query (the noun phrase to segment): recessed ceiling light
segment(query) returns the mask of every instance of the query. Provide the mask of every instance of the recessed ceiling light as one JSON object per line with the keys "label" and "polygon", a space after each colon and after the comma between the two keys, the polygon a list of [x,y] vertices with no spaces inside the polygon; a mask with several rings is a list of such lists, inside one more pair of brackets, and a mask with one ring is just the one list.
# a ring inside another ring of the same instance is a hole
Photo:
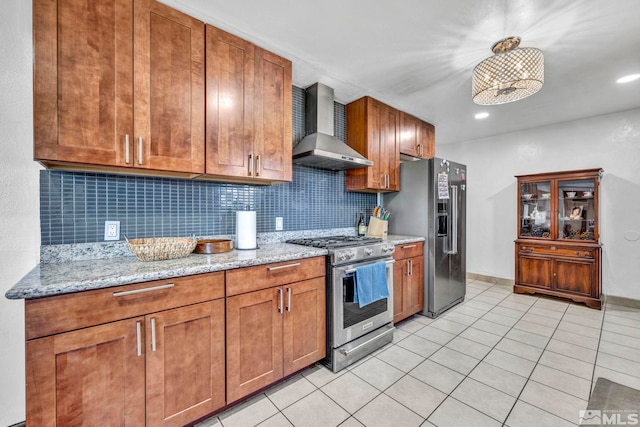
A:
{"label": "recessed ceiling light", "polygon": [[626,83],[634,81],[638,79],[640,79],[640,74],[632,74],[619,78],[617,81],[617,83]]}
{"label": "recessed ceiling light", "polygon": [[489,115],[489,113],[487,112],[481,112],[474,115],[475,119],[479,119],[478,120],[487,118]]}

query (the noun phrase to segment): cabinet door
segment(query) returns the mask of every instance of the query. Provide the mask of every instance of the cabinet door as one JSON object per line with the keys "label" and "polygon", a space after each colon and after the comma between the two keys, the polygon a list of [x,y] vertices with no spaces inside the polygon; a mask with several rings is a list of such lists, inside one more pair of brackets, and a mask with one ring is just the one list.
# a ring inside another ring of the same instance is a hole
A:
{"label": "cabinet door", "polygon": [[422,122],[417,118],[403,112],[400,112],[400,136],[399,140],[400,146],[400,153],[410,156],[417,157],[421,157],[420,153],[419,142]]}
{"label": "cabinet door", "polygon": [[28,341],[26,345],[27,399],[27,426],[69,426],[74,425],[97,426],[144,426],[145,415],[144,350],[142,346],[144,326],[143,318],[135,318]]}
{"label": "cabinet door", "polygon": [[207,95],[206,116],[206,174],[240,177],[251,176],[251,168],[249,164],[249,155],[253,153],[254,133],[254,114],[253,107],[254,89],[254,48],[253,44],[207,24],[206,29],[206,91]]}
{"label": "cabinet door", "polygon": [[147,398],[146,415],[147,425],[182,426],[225,405],[224,328],[224,301],[221,299],[152,314],[146,317],[146,378]]}
{"label": "cabinet door", "polygon": [[407,317],[423,310],[424,302],[423,296],[424,294],[424,260],[423,255],[419,257],[410,258],[410,274],[408,278],[407,288],[405,292],[405,304],[407,315]]}
{"label": "cabinet door", "polygon": [[394,289],[393,300],[393,322],[396,323],[401,321],[408,317],[405,312],[406,308],[405,304],[407,287],[406,285],[408,274],[408,260],[406,259],[396,260],[393,266],[393,285]]}
{"label": "cabinet door", "polygon": [[231,403],[282,378],[283,372],[283,338],[282,334],[283,316],[283,303],[284,297],[282,288],[272,288],[264,290],[252,292],[231,297],[226,299],[226,333],[227,375],[227,402]]}
{"label": "cabinet door", "polygon": [[398,111],[385,105],[381,132],[382,134],[382,145],[380,151],[381,155],[378,159],[382,166],[382,171],[386,178],[386,183],[384,183],[383,189],[391,191],[400,191],[399,158],[399,145],[398,141],[399,127],[399,118]]}
{"label": "cabinet door", "polygon": [[288,285],[284,287],[286,300],[285,305],[284,328],[283,334],[284,340],[283,354],[284,358],[284,376],[288,375],[316,362],[326,356],[326,287],[325,278],[322,277]]}
{"label": "cabinet door", "polygon": [[292,181],[292,68],[291,62],[256,46],[255,51],[255,137],[253,155],[255,164],[254,169],[255,178],[270,180]]}
{"label": "cabinet door", "polygon": [[153,0],[135,0],[134,43],[134,119],[135,138],[133,142],[135,167],[141,168],[192,173],[204,173],[204,23]]}
{"label": "cabinet door", "polygon": [[132,0],[104,0],[98,5],[82,0],[53,1],[49,0],[33,0],[34,58],[34,158],[38,160],[48,160],[111,166],[132,166],[133,157],[126,163],[126,136],[132,137],[133,127],[132,108],[133,104],[132,49],[133,32],[132,15],[133,7]]}
{"label": "cabinet door", "polygon": [[555,280],[554,289],[574,293],[590,296],[594,296],[594,290],[593,283],[595,264],[594,260],[588,260],[578,259],[574,260],[566,259],[556,259],[554,262],[554,276]]}
{"label": "cabinet door", "polygon": [[519,255],[517,260],[518,264],[517,285],[533,286],[550,289],[552,282],[552,259],[548,258]]}

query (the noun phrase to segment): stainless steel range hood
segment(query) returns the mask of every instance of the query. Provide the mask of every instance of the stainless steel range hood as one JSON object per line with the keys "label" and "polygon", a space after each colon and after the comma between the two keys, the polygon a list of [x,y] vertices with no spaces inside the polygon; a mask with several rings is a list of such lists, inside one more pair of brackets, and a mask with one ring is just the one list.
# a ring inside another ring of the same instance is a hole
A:
{"label": "stainless steel range hood", "polygon": [[333,170],[343,170],[373,166],[373,162],[366,158],[334,136],[334,93],[333,88],[317,83],[306,89],[306,111],[305,118],[307,135],[293,148],[293,163]]}

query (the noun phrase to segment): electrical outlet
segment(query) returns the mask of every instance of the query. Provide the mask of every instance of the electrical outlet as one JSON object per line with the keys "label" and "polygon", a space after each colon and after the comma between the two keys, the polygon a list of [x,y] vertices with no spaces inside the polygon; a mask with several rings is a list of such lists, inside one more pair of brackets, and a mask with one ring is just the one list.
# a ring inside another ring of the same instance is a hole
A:
{"label": "electrical outlet", "polygon": [[105,221],[104,239],[105,241],[112,240],[120,240],[120,221]]}
{"label": "electrical outlet", "polygon": [[283,230],[283,218],[281,217],[276,217],[275,225],[275,229],[276,231],[280,231]]}

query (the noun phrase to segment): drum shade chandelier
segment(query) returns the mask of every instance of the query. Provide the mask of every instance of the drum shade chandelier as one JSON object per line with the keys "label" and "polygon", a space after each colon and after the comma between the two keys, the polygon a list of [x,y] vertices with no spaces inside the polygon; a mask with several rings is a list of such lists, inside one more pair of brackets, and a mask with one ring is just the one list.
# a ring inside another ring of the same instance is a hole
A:
{"label": "drum shade chandelier", "polygon": [[520,41],[520,37],[509,37],[495,43],[492,47],[494,55],[480,62],[473,70],[472,87],[473,100],[476,104],[485,105],[494,105],[512,102],[525,98],[536,93],[542,88],[544,81],[544,58],[541,50],[534,48],[518,48]]}

